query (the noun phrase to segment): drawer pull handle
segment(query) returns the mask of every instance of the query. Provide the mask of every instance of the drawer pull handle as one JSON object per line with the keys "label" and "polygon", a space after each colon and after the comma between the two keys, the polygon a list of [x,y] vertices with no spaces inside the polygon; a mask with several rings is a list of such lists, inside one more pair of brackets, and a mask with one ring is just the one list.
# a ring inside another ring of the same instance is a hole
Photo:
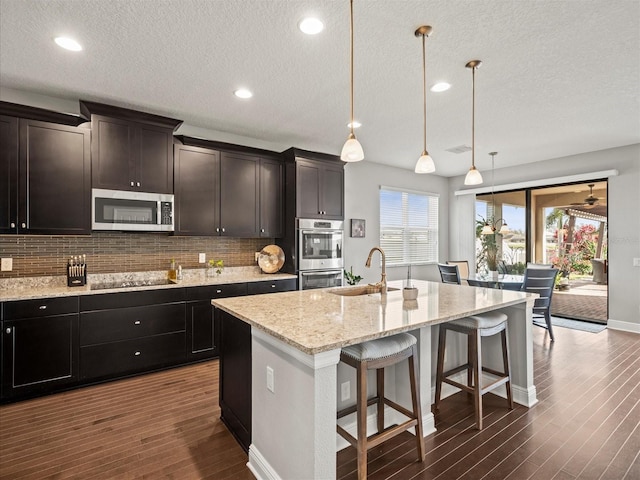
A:
{"label": "drawer pull handle", "polygon": [[47,308],[47,306],[46,305],[43,305],[39,306],[39,309],[42,310],[46,310]]}
{"label": "drawer pull handle", "polygon": [[141,354],[141,352],[139,351],[137,351],[133,354],[136,356],[140,356]]}
{"label": "drawer pull handle", "polygon": [[272,284],[271,287],[274,288],[277,286],[274,284]]}
{"label": "drawer pull handle", "polygon": [[218,294],[223,292],[221,291],[223,290],[216,290],[216,294],[217,292]]}
{"label": "drawer pull handle", "polygon": [[140,320],[138,320],[134,321],[135,326],[136,325],[140,325],[141,324]]}

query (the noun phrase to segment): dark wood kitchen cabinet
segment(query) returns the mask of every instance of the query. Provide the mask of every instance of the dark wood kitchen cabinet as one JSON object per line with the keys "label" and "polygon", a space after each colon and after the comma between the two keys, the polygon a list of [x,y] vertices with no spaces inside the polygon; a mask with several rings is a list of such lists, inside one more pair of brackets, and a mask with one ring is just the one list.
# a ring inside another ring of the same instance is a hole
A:
{"label": "dark wood kitchen cabinet", "polygon": [[240,152],[219,150],[203,147],[209,142],[200,140],[196,146],[188,144],[192,139],[180,137],[184,144],[176,144],[174,148],[175,170],[176,235],[216,235],[243,238],[276,237],[282,235],[283,225],[283,164],[278,160]]}
{"label": "dark wood kitchen cabinet", "polygon": [[221,409],[221,419],[244,449],[248,451],[251,440],[252,403],[251,398],[252,377],[251,334],[251,329],[250,325],[221,310],[216,309],[215,313],[219,320],[221,327],[221,348],[219,382],[219,402]]}
{"label": "dark wood kitchen cabinet", "polygon": [[183,121],[92,102],[80,101],[81,111],[87,118],[91,118],[91,127],[93,134],[91,146],[92,166],[92,184],[94,188],[173,194],[173,132]]}
{"label": "dark wood kitchen cabinet", "polygon": [[219,196],[220,155],[218,151],[192,146],[175,144],[175,235],[218,235],[220,203]]}
{"label": "dark wood kitchen cabinet", "polygon": [[189,360],[212,358],[219,355],[219,319],[215,319],[214,308],[211,304],[212,299],[247,295],[247,283],[242,283],[215,285],[188,288],[186,292],[187,298],[186,306],[187,324],[187,355]]}
{"label": "dark wood kitchen cabinet", "polygon": [[[0,177],[0,233],[45,234],[89,234],[91,227],[90,205],[91,199],[91,168],[90,145],[91,133],[89,129],[67,124],[53,123],[39,120],[2,115],[0,119]],[[39,109],[17,106],[9,109],[4,102],[0,106],[0,112],[10,110],[16,113],[77,123],[78,118],[46,111],[42,116]]]}
{"label": "dark wood kitchen cabinet", "polygon": [[129,374],[152,370],[186,362],[186,331],[184,293],[183,289],[156,290],[82,296],[80,300],[80,321],[79,334],[80,356],[80,380],[84,382],[91,380],[113,378]]}
{"label": "dark wood kitchen cabinet", "polygon": [[284,170],[282,161],[264,158],[260,158],[260,184],[259,191],[260,219],[260,228],[259,237],[276,238],[284,236]]}
{"label": "dark wood kitchen cabinet", "polygon": [[2,322],[1,395],[2,401],[41,394],[76,382],[78,377],[78,296],[46,299],[9,302],[2,304]]}
{"label": "dark wood kitchen cabinet", "polygon": [[296,161],[297,187],[298,192],[297,199],[297,216],[301,218],[317,218],[342,220],[344,216],[344,174],[342,165],[336,165],[310,160],[300,159]]}

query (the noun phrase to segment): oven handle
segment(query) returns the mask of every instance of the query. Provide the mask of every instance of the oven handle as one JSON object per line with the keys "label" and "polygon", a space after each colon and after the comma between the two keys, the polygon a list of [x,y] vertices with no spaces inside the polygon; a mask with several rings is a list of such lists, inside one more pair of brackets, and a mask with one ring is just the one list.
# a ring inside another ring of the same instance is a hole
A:
{"label": "oven handle", "polygon": [[343,230],[302,230],[301,233],[304,234],[343,234]]}
{"label": "oven handle", "polygon": [[341,274],[343,270],[329,270],[331,271],[315,272],[300,272],[301,275],[306,276],[315,276],[333,274]]}

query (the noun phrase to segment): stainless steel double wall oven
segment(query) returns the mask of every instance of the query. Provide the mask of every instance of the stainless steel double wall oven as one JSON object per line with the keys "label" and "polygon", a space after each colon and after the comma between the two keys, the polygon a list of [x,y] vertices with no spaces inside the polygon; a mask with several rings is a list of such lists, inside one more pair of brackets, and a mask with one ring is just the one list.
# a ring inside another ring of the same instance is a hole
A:
{"label": "stainless steel double wall oven", "polygon": [[337,221],[310,219],[297,219],[298,260],[299,289],[306,289],[342,286],[344,261],[343,256],[343,221]]}

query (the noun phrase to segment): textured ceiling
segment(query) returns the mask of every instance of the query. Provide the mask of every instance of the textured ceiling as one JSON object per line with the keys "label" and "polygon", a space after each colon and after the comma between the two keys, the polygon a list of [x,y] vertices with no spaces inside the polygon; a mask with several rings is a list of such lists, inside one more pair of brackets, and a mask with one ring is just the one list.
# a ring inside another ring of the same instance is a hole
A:
{"label": "textured ceiling", "polygon": [[[412,169],[422,149],[422,93],[421,42],[412,32],[422,24],[432,25],[435,31],[427,41],[427,84],[445,79],[454,86],[447,93],[428,93],[427,147],[435,161],[438,175],[462,175],[469,167],[472,153],[454,154],[445,150],[471,143],[471,72],[463,66],[472,58],[484,61],[476,76],[476,162],[481,171],[491,167],[490,151],[497,151],[496,168],[625,145],[640,143],[640,3],[636,0],[441,1],[409,0],[355,0],[355,117],[364,125],[356,131],[368,161]],[[182,119],[189,125],[247,138],[245,144],[283,150],[290,146],[338,154],[348,133],[349,103],[349,1],[343,0],[0,0],[0,86],[72,100],[93,100]],[[326,29],[318,36],[305,36],[296,28],[299,20],[310,13],[322,18]],[[59,34],[73,35],[85,48],[76,54],[59,49],[51,39]],[[231,94],[239,85],[252,89],[255,97],[243,102]]]}

